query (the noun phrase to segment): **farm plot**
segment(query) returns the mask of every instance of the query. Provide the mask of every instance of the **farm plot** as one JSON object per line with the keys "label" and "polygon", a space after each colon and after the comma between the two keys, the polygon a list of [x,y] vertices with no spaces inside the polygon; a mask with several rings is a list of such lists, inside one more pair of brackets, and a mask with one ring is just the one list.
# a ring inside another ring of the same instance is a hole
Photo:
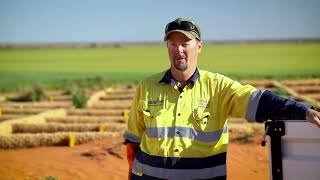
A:
{"label": "farm plot", "polygon": [[[62,116],[50,117],[51,116],[44,117],[45,121],[40,123],[29,123],[17,122],[11,125],[11,129],[12,135],[4,138],[0,137],[0,146],[4,148],[34,147],[35,146],[69,144],[65,141],[72,142],[72,137],[77,139],[73,142],[79,143],[88,142],[78,140],[77,138],[90,140],[101,137],[112,136],[120,136],[125,129],[129,111],[135,91],[135,87],[116,86],[90,95],[95,98],[89,98],[90,104],[85,108],[75,108],[72,104],[71,97],[57,92],[51,94],[50,98],[43,102],[27,103],[1,103],[1,117],[5,123],[6,119],[17,118],[39,114],[49,109],[64,108],[66,113]],[[319,79],[312,80],[271,81],[264,80],[262,81],[241,81],[242,84],[250,84],[259,89],[269,89],[276,92],[280,89],[287,93],[283,96],[290,97],[310,103],[313,105],[319,105],[320,83]],[[252,132],[263,130],[263,124],[249,124],[243,119],[232,118],[228,121],[230,125],[230,130],[234,129]],[[18,144],[13,143],[9,139],[21,138]],[[55,137],[62,137],[61,142],[50,139]],[[36,142],[31,143],[32,136]],[[83,134],[91,132],[90,136]],[[91,138],[82,138],[83,135]]]}
{"label": "farm plot", "polygon": [[[60,95],[64,93],[62,91],[56,90],[54,91],[50,91],[46,92],[47,95],[45,100],[39,101],[29,101],[23,102],[6,101],[6,99],[9,99],[17,95],[12,95],[5,98],[4,99],[4,100],[0,102],[0,122],[12,119],[20,118],[24,117],[38,114],[49,110],[61,108],[68,108],[72,107],[71,95]],[[63,97],[64,99],[60,98]]]}
{"label": "farm plot", "polygon": [[284,89],[289,93],[292,98],[302,101],[306,102],[312,105],[317,109],[320,109],[320,79],[311,79],[309,80],[287,81],[281,81],[280,84],[274,83],[279,87]]}
{"label": "farm plot", "polygon": [[[118,87],[113,87],[91,95],[96,98],[93,100],[89,98],[90,104],[85,108],[76,108],[72,105],[71,96],[61,95],[61,93],[57,93],[53,95],[45,102],[29,103],[3,103],[2,116],[7,116],[10,114],[17,115],[12,118],[19,118],[38,114],[49,109],[56,108],[65,108],[65,116],[58,116],[54,117],[46,116],[43,121],[39,122],[27,123],[17,121],[11,124],[11,134],[8,136],[0,136],[0,148],[11,148],[32,147],[41,146],[64,145],[72,146],[92,140],[107,137],[121,136],[125,128],[131,103],[135,89],[134,88]],[[14,120],[6,119],[9,122]],[[99,94],[98,98],[94,94]]]}

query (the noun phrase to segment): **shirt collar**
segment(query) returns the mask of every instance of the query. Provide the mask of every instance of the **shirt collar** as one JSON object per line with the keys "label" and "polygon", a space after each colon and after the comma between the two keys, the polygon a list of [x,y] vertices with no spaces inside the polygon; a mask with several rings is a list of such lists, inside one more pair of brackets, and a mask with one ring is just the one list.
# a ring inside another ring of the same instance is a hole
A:
{"label": "shirt collar", "polygon": [[[171,84],[173,87],[176,83],[176,81],[173,77],[170,69],[168,69],[165,73],[163,77],[159,82],[160,83]],[[198,78],[199,76],[199,71],[197,67],[196,69],[192,76],[187,80],[187,84],[192,83],[194,84]]]}

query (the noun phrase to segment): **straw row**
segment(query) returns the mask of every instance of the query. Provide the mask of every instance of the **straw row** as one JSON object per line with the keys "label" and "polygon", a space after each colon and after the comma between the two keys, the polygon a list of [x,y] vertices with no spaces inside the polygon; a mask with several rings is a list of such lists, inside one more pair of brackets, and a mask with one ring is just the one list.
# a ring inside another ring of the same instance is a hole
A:
{"label": "straw row", "polygon": [[49,101],[72,101],[72,96],[70,95],[60,95],[56,96],[49,96]]}
{"label": "straw row", "polygon": [[92,108],[99,109],[112,109],[116,110],[121,109],[130,109],[132,102],[128,103],[127,102],[113,103],[109,103],[106,101],[100,101],[98,102],[97,102],[91,106]]}
{"label": "straw row", "polygon": [[294,87],[294,88],[292,87],[290,88],[297,92],[303,94],[311,94],[320,93],[320,87],[307,87],[302,86],[298,87]]}
{"label": "straw row", "polygon": [[124,111],[122,110],[113,110],[97,109],[71,109],[67,111],[67,115],[71,115],[86,116],[115,116],[119,116],[123,115]]}
{"label": "straw row", "polygon": [[107,116],[103,117],[95,116],[68,116],[64,117],[60,117],[50,118],[46,118],[46,122],[51,123],[97,123],[95,124],[107,123],[111,122],[124,123],[125,121],[123,116]]}
{"label": "straw row", "polygon": [[127,125],[118,123],[92,124],[73,124],[53,123],[33,124],[23,124],[15,123],[17,124],[12,124],[12,133],[45,133],[66,132],[84,132],[93,131],[120,132],[125,130],[126,126]]}
{"label": "straw row", "polygon": [[0,122],[1,122],[13,119],[25,117],[25,115],[21,114],[2,114],[0,117]]}
{"label": "straw row", "polygon": [[48,109],[38,108],[14,108],[10,107],[12,108],[5,107],[7,108],[3,108],[2,111],[3,114],[22,114],[27,115],[38,114],[47,110]]}
{"label": "straw row", "polygon": [[134,93],[136,92],[136,88],[119,88],[115,87],[117,88],[111,88],[106,91],[107,94],[127,94]]}
{"label": "straw row", "polygon": [[291,81],[293,80],[287,80],[281,81],[281,83],[289,87],[304,86],[320,86],[320,79],[305,79],[303,80],[297,80]]}
{"label": "straw row", "polygon": [[30,107],[37,108],[67,108],[72,106],[72,102],[60,102],[62,101],[56,102],[51,102],[45,101],[47,102],[36,102],[18,103],[0,103],[0,107],[7,107],[20,108],[18,109],[25,108],[32,108]]}
{"label": "straw row", "polygon": [[0,148],[4,149],[21,148],[35,147],[42,146],[64,146],[69,145],[70,137],[70,135],[74,135],[75,144],[80,144],[85,143],[92,140],[99,139],[107,137],[115,137],[120,136],[123,134],[119,132],[107,132],[101,133],[97,132],[75,133],[60,132],[59,133],[55,133],[27,134],[14,134],[10,136],[0,136]]}
{"label": "straw row", "polygon": [[101,97],[100,100],[106,101],[117,100],[132,100],[133,98],[133,96],[132,95],[128,95],[124,94],[125,95],[109,95]]}

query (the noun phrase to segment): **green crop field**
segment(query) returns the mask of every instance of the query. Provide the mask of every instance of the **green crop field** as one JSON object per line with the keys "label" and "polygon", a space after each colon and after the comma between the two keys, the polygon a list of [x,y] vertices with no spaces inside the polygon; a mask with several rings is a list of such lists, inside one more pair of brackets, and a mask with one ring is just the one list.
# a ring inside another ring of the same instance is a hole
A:
{"label": "green crop field", "polygon": [[[169,62],[166,49],[165,44],[160,45],[124,45],[120,47],[92,48],[41,49],[0,49],[0,91],[19,90],[35,84],[42,84],[48,87],[59,87],[66,86],[70,81],[74,81],[85,84],[89,81],[93,84],[95,79],[102,79],[108,83],[119,83],[135,82],[153,73],[165,70],[169,67]],[[303,78],[320,77],[320,44],[302,43],[296,44],[224,44],[222,45],[206,44],[199,58],[199,67],[209,71],[222,73],[237,79],[246,78],[246,79],[269,78],[283,79],[284,78]]]}

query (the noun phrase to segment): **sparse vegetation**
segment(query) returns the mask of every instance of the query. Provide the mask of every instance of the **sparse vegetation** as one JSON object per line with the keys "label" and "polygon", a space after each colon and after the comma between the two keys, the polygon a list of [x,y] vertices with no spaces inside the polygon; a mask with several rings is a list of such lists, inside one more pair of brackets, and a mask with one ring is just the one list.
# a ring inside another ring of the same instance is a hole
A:
{"label": "sparse vegetation", "polygon": [[278,87],[276,87],[271,90],[278,95],[285,97],[289,97],[290,95],[285,89]]}
{"label": "sparse vegetation", "polygon": [[78,108],[85,108],[87,103],[88,97],[86,97],[85,92],[82,90],[80,89],[73,94],[72,95],[72,101],[75,107]]}
{"label": "sparse vegetation", "polygon": [[[255,136],[259,136],[264,131],[258,126],[251,126],[251,125],[244,126],[244,124],[243,124],[241,128],[233,128],[232,131],[234,135],[233,137],[230,137],[230,141],[240,143],[251,143],[255,142]],[[243,125],[244,127],[243,129]]]}
{"label": "sparse vegetation", "polygon": [[32,102],[39,101],[47,99],[47,96],[44,91],[41,85],[35,85],[32,89],[16,97],[8,97],[7,100],[17,102]]}
{"label": "sparse vegetation", "polygon": [[241,131],[237,138],[233,139],[236,141],[243,143],[248,143],[252,142],[253,132],[251,131],[243,131],[242,133]]}
{"label": "sparse vegetation", "polygon": [[72,100],[73,104],[76,108],[85,108],[88,100],[88,96],[87,98],[85,91],[80,86],[73,82],[74,83],[70,83],[70,84],[65,90],[62,94],[65,95],[70,95],[72,96]]}
{"label": "sparse vegetation", "polygon": [[54,176],[53,176],[49,175],[51,176],[47,176],[46,175],[45,180],[58,180],[58,178]]}
{"label": "sparse vegetation", "polygon": [[69,86],[68,84],[62,94],[63,95],[71,95],[75,93],[79,88],[78,85],[77,86],[74,82],[71,82],[70,84],[69,82]]}

